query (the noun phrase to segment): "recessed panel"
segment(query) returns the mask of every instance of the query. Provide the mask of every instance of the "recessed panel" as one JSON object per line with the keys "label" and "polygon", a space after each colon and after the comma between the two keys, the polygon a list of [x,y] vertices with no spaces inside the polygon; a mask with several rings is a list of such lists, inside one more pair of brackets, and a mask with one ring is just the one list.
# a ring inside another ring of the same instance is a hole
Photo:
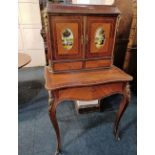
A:
{"label": "recessed panel", "polygon": [[91,32],[92,36],[91,34],[92,37],[89,39],[91,39],[90,42],[91,42],[90,49],[90,53],[97,53],[106,52],[108,48],[109,42],[110,27],[110,23],[92,23],[91,26]]}
{"label": "recessed panel", "polygon": [[98,17],[94,16],[91,16],[87,17],[87,24],[86,35],[88,39],[87,38],[86,49],[86,57],[89,58],[107,57],[111,57],[113,53],[115,38],[115,28],[117,17],[102,16]]}
{"label": "recessed panel", "polygon": [[78,45],[79,47],[78,38],[79,34],[78,33],[78,24],[76,23],[56,23],[56,31],[57,41],[58,55],[67,55],[65,54],[69,55],[76,54],[78,53]]}

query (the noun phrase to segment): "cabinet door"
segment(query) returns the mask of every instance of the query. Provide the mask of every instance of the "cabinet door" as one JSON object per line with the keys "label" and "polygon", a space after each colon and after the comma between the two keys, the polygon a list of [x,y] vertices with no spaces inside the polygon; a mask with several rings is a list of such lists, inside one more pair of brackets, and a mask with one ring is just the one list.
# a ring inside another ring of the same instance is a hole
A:
{"label": "cabinet door", "polygon": [[115,29],[116,17],[100,17],[94,16],[96,17],[89,16],[91,17],[87,17],[87,21],[86,28],[87,26],[86,37],[86,56],[87,58],[104,57],[111,57],[112,55],[115,37]]}
{"label": "cabinet door", "polygon": [[73,59],[82,58],[82,42],[83,30],[82,23],[83,21],[81,17],[79,16],[51,16],[50,19],[52,34],[51,41],[52,39],[53,45],[53,49],[54,55],[53,55],[55,60],[60,59]]}

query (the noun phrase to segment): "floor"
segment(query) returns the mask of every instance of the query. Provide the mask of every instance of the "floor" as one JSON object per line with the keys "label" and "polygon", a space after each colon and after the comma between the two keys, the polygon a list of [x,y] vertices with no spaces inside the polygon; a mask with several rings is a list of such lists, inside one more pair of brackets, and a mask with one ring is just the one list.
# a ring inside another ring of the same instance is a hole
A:
{"label": "floor", "polygon": [[[131,102],[126,111],[122,119],[120,128],[121,134],[121,140],[117,142],[114,138],[112,130],[116,112],[119,104],[120,96],[116,95],[106,99],[101,103],[105,105],[105,110],[102,112],[97,112],[86,114],[77,114],[75,107],[73,102],[67,101],[59,105],[57,111],[57,115],[58,121],[60,128],[62,140],[62,155],[136,155],[137,153],[137,98],[135,94],[132,93]],[[47,92],[44,88],[43,67],[37,67],[33,68],[25,68],[19,70],[19,80],[18,78],[19,86],[19,136],[19,155],[54,155],[56,146],[56,138],[54,130],[49,118],[48,113],[48,96]]]}

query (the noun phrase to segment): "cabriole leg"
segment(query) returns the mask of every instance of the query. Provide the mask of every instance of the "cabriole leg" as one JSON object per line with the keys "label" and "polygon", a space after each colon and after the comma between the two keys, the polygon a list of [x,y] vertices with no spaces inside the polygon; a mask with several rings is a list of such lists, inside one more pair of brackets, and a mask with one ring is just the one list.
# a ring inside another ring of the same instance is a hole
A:
{"label": "cabriole leg", "polygon": [[119,133],[119,127],[120,121],[129,103],[130,97],[130,91],[128,83],[124,91],[121,102],[119,106],[119,109],[116,115],[116,118],[114,128],[114,133],[116,140],[120,140]]}
{"label": "cabriole leg", "polygon": [[61,153],[61,146],[60,133],[58,124],[56,116],[56,110],[58,103],[57,99],[53,96],[52,97],[52,93],[53,92],[49,91],[49,110],[48,108],[49,112],[49,115],[55,131],[57,140],[57,146],[56,150],[55,155],[59,155],[57,154]]}

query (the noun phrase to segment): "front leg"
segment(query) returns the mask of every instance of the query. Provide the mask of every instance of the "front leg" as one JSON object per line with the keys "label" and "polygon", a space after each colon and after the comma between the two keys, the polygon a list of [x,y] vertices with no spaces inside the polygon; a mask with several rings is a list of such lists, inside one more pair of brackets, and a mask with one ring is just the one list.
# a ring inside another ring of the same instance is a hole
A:
{"label": "front leg", "polygon": [[[54,92],[52,93],[50,90],[49,93],[49,115],[55,131],[57,140],[57,146],[55,155],[59,154],[60,152],[61,154],[61,146],[60,133],[58,124],[56,116],[56,110],[58,103],[58,98],[56,98],[56,96]],[[52,95],[53,93],[53,97]]]}
{"label": "front leg", "polygon": [[114,126],[114,130],[115,138],[118,140],[120,140],[119,133],[119,124],[122,117],[129,103],[130,99],[130,91],[129,84],[127,84],[123,94],[122,99],[120,104],[119,109],[116,115],[115,125]]}

